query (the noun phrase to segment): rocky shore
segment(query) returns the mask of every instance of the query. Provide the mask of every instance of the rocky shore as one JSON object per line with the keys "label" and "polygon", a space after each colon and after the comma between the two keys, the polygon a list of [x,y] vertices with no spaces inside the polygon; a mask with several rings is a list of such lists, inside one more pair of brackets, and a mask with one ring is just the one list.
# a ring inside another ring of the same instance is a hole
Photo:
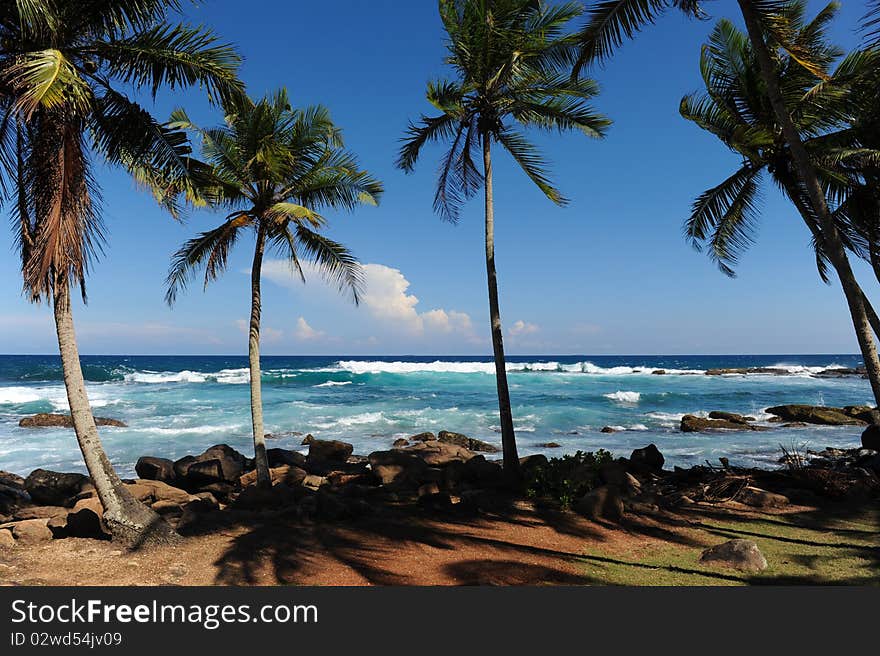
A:
{"label": "rocky shore", "polygon": [[[548,459],[544,454],[522,458],[523,486],[512,491],[499,462],[482,455],[498,450],[492,445],[454,432],[422,433],[396,442],[391,448],[357,456],[350,443],[304,438],[308,453],[278,448],[268,449],[272,488],[257,487],[253,460],[223,443],[174,461],[156,456],[142,456],[136,464],[137,479],[124,482],[135,497],[152,507],[185,536],[234,517],[258,513],[283,513],[310,522],[341,522],[407,504],[427,514],[473,515],[488,511],[503,498],[526,495],[541,504],[578,513],[593,520],[617,522],[629,512],[703,502],[733,502],[756,508],[782,508],[790,503],[807,504],[826,499],[865,499],[880,497],[880,427],[872,425],[865,429],[862,448],[783,454],[777,471],[735,468],[723,457],[718,465],[665,469],[665,458],[653,443],[616,460],[604,452]],[[25,478],[0,471],[0,546],[23,545],[70,537],[104,540],[111,538],[102,521],[102,508],[88,476],[37,469]],[[722,428],[751,426],[754,418],[715,412],[709,426]],[[821,424],[829,416],[785,407],[774,416],[810,418]],[[860,414],[851,408],[841,415],[852,420]]]}

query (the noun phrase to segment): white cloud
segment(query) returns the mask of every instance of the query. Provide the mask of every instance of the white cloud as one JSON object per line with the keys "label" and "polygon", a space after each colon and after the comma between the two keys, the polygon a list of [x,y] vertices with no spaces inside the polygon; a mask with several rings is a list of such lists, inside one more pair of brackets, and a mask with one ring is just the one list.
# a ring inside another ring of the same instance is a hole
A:
{"label": "white cloud", "polygon": [[315,329],[309,325],[303,316],[297,318],[295,335],[297,339],[304,341],[311,341],[321,339],[325,337],[327,333]]}
{"label": "white cloud", "polygon": [[522,320],[517,320],[510,328],[508,332],[511,337],[519,337],[534,334],[539,332],[540,328],[538,325],[526,322]]}

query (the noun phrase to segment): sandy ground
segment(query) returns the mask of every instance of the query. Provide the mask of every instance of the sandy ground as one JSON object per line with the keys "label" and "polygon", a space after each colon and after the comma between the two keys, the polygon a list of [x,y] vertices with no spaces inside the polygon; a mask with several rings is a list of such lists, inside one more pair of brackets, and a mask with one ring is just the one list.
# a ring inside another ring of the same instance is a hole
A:
{"label": "sandy ground", "polygon": [[38,545],[0,549],[0,582],[9,585],[261,585],[292,584],[325,585],[465,585],[584,584],[604,582],[591,575],[591,563],[625,553],[629,560],[672,545],[686,546],[697,559],[702,548],[719,542],[718,536],[695,529],[708,512],[717,519],[719,511],[732,520],[748,521],[757,515],[735,504],[724,509],[694,507],[675,513],[651,512],[627,516],[622,525],[595,523],[569,513],[544,511],[522,501],[507,508],[480,517],[429,517],[412,510],[393,509],[371,517],[344,524],[304,524],[280,514],[241,516],[219,515],[197,527],[180,545],[143,551],[124,551],[112,543],[80,539],[55,540]]}

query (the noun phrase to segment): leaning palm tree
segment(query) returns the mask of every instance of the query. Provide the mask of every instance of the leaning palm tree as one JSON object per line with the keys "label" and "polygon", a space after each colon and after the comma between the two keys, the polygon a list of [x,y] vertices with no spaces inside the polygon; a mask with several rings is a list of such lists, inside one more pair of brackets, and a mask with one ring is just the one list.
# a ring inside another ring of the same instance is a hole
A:
{"label": "leaning palm tree", "polygon": [[[592,137],[602,137],[610,121],[593,111],[586,101],[598,94],[594,80],[569,77],[567,70],[576,56],[576,43],[565,27],[581,12],[577,4],[568,3],[552,6],[540,0],[439,0],[440,15],[448,37],[446,63],[452,67],[456,76],[453,80],[428,83],[427,99],[440,113],[410,124],[396,165],[411,173],[426,143],[446,141],[450,146],[441,163],[433,206],[443,219],[457,223],[461,204],[483,188],[485,196],[485,245],[491,334],[494,356],[505,471],[513,479],[518,478],[519,466],[508,387],[498,295],[494,235],[495,231],[492,146],[495,142],[508,152],[531,180],[554,204],[565,204],[564,196],[549,181],[542,156],[515,126],[532,127],[561,132],[575,130]],[[474,160],[482,156],[482,172]]]}
{"label": "leaning palm tree", "polygon": [[[733,268],[741,251],[752,243],[755,223],[758,218],[761,180],[769,176],[794,205],[812,234],[820,276],[828,283],[828,256],[822,234],[796,175],[775,116],[768,103],[748,38],[728,20],[721,20],[701,53],[700,69],[707,91],[685,97],[680,106],[681,115],[713,134],[743,159],[741,164],[733,174],[698,198],[684,230],[697,248],[708,244],[709,253],[726,275],[735,276]],[[841,61],[827,81],[820,79],[792,60],[782,63],[779,74],[780,86],[791,107],[792,115],[830,196],[843,199],[849,194],[853,176],[840,168],[841,162],[880,161],[880,151],[861,146],[848,119],[852,100],[851,87],[877,64],[874,53],[857,50]],[[831,3],[810,22],[803,20],[804,3],[793,5],[802,15],[794,22],[798,27],[795,37],[813,59],[829,65],[843,53],[826,42],[826,31],[838,8]],[[871,263],[874,244],[844,212],[836,213],[838,228],[849,252]],[[870,323],[880,337],[880,322],[865,296]]]}
{"label": "leaning palm tree", "polygon": [[214,98],[233,96],[241,91],[236,76],[239,59],[232,48],[218,44],[210,31],[167,23],[168,12],[179,7],[174,0],[96,0],[86,3],[69,0],[20,0],[0,5],[0,163],[2,167],[3,194],[14,216],[26,295],[34,302],[44,299],[52,303],[66,391],[76,437],[103,508],[103,518],[115,538],[129,545],[173,540],[177,534],[151,510],[134,498],[116,474],[101,444],[86,391],[78,353],[71,307],[71,286],[79,287],[85,301],[85,285],[90,263],[102,245],[99,189],[92,173],[94,159],[122,167],[146,185],[163,178],[180,186],[188,176],[186,135],[162,126],[120,88],[126,86],[157,92],[162,87],[204,86]]}
{"label": "leaning palm tree", "polygon": [[[880,360],[870,324],[868,308],[847,256],[846,246],[829,207],[818,173],[805,146],[779,84],[778,74],[780,62],[789,58],[821,78],[828,79],[827,67],[820,61],[813,61],[810,54],[793,36],[797,31],[791,20],[792,7],[797,4],[787,0],[736,0],[744,21],[768,102],[779,124],[783,141],[790,152],[792,165],[810,212],[821,230],[825,253],[838,278],[849,308],[860,349],[869,377],[875,401],[880,405]],[[633,37],[645,25],[653,22],[660,13],[674,7],[692,16],[703,16],[702,5],[698,0],[605,0],[595,4],[580,37],[581,53],[573,70],[576,74],[583,66],[607,59],[624,40]]]}
{"label": "leaning palm tree", "polygon": [[198,128],[181,109],[172,114],[172,127],[194,131],[200,136],[204,161],[212,169],[194,196],[230,211],[221,225],[185,243],[174,256],[167,280],[167,302],[172,305],[196,268],[203,266],[205,287],[225,270],[229,251],[244,232],[252,232],[255,238],[251,277],[251,311],[249,329],[249,359],[252,423],[258,485],[271,486],[263,423],[260,358],[261,274],[265,248],[270,245],[280,251],[303,281],[302,257],[309,259],[333,282],[358,302],[362,279],[361,267],[348,249],[318,232],[327,222],[319,212],[325,208],[352,210],[360,204],[376,205],[383,191],[382,184],[359,166],[355,156],[344,149],[341,133],[324,107],[316,106],[302,110],[292,109],[285,89],[256,102],[246,99],[226,105],[225,126],[208,129]]}

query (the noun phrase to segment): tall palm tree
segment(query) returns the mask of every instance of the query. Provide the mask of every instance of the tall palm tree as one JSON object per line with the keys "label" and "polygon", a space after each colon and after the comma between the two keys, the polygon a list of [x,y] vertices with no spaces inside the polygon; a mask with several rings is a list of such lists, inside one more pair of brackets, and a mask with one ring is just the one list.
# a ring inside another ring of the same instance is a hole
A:
{"label": "tall palm tree", "polygon": [[[791,114],[779,84],[778,73],[779,62],[788,57],[823,79],[829,74],[821,61],[812,61],[809,53],[792,36],[796,31],[790,20],[793,3],[789,0],[737,0],[748,34],[769,104],[779,124],[784,142],[790,152],[793,169],[821,233],[827,258],[836,273],[848,305],[859,345],[876,402],[880,405],[880,360],[870,324],[868,309],[846,254],[846,247],[828,204],[817,172]],[[584,66],[608,58],[614,49],[626,39],[631,38],[645,25],[653,22],[660,13],[671,8],[677,8],[692,16],[703,16],[702,3],[697,0],[607,0],[595,3],[589,14],[589,19],[580,36],[581,51],[574,73]]]}
{"label": "tall palm tree", "polygon": [[230,210],[222,224],[185,243],[174,256],[168,277],[166,301],[172,305],[196,268],[203,266],[205,287],[225,270],[229,252],[243,232],[253,232],[255,239],[251,276],[251,311],[249,329],[249,358],[252,422],[258,485],[271,486],[263,424],[260,359],[261,273],[266,246],[276,247],[304,281],[300,258],[304,257],[316,264],[320,271],[358,302],[362,278],[361,267],[348,249],[318,232],[327,222],[319,212],[325,208],[353,210],[360,204],[376,205],[383,191],[381,183],[359,167],[356,157],[344,149],[341,133],[324,107],[316,106],[300,110],[292,109],[285,89],[256,102],[247,99],[226,105],[225,125],[209,129],[197,128],[181,109],[172,114],[172,127],[195,131],[200,135],[204,160],[212,169],[200,190],[204,201]]}
{"label": "tall palm tree", "polygon": [[89,403],[79,359],[71,307],[70,286],[79,286],[84,297],[89,265],[102,245],[99,188],[91,172],[96,158],[125,169],[146,185],[163,178],[180,184],[189,174],[184,161],[188,152],[185,135],[162,126],[120,88],[145,89],[154,94],[162,87],[174,89],[195,85],[205,87],[213,98],[230,97],[242,90],[236,76],[239,59],[231,47],[219,44],[211,31],[167,22],[169,12],[180,8],[177,0],[18,0],[0,5],[0,161],[3,165],[4,195],[15,215],[25,291],[32,301],[52,301],[65,385],[77,440],[104,511],[104,519],[115,538],[129,545],[173,540],[176,535],[153,511],[135,500],[116,474],[102,446]]}
{"label": "tall palm tree", "polygon": [[[576,2],[554,5],[538,0],[439,0],[440,15],[448,37],[446,63],[454,70],[455,79],[428,83],[427,99],[440,114],[423,117],[409,127],[396,165],[407,172],[412,172],[425,144],[442,140],[450,146],[441,163],[433,206],[443,219],[457,223],[461,204],[483,188],[485,197],[485,246],[490,318],[505,469],[513,481],[520,475],[508,386],[498,294],[494,234],[495,229],[492,148],[495,143],[510,154],[529,178],[554,204],[563,205],[566,200],[548,179],[544,159],[515,125],[559,132],[575,130],[592,137],[602,137],[610,122],[586,103],[597,94],[597,85],[591,80],[567,75],[576,55],[576,41],[565,28],[581,11]],[[482,155],[482,172],[475,162]]]}
{"label": "tall palm tree", "polygon": [[[753,241],[753,228],[759,213],[760,182],[767,174],[789,198],[812,233],[820,275],[826,283],[828,257],[820,229],[796,174],[775,116],[767,100],[748,38],[727,19],[718,23],[701,55],[700,69],[707,91],[685,97],[681,103],[681,114],[715,136],[743,158],[741,166],[723,182],[699,196],[684,230],[697,248],[707,242],[710,254],[725,274],[733,276],[738,254]],[[852,98],[849,87],[877,64],[874,54],[857,50],[841,61],[828,80],[822,80],[791,59],[780,66],[780,85],[814,162],[830,195],[841,198],[848,194],[852,176],[840,169],[840,162],[879,160],[880,152],[862,146],[848,120]],[[813,59],[829,65],[843,54],[826,42],[826,29],[838,10],[832,2],[810,22],[803,21],[804,4],[793,5],[802,15],[792,22],[797,26],[796,38]],[[874,242],[841,212],[838,216],[838,227],[849,251],[871,263]],[[873,329],[880,336],[880,321],[864,297]]]}

